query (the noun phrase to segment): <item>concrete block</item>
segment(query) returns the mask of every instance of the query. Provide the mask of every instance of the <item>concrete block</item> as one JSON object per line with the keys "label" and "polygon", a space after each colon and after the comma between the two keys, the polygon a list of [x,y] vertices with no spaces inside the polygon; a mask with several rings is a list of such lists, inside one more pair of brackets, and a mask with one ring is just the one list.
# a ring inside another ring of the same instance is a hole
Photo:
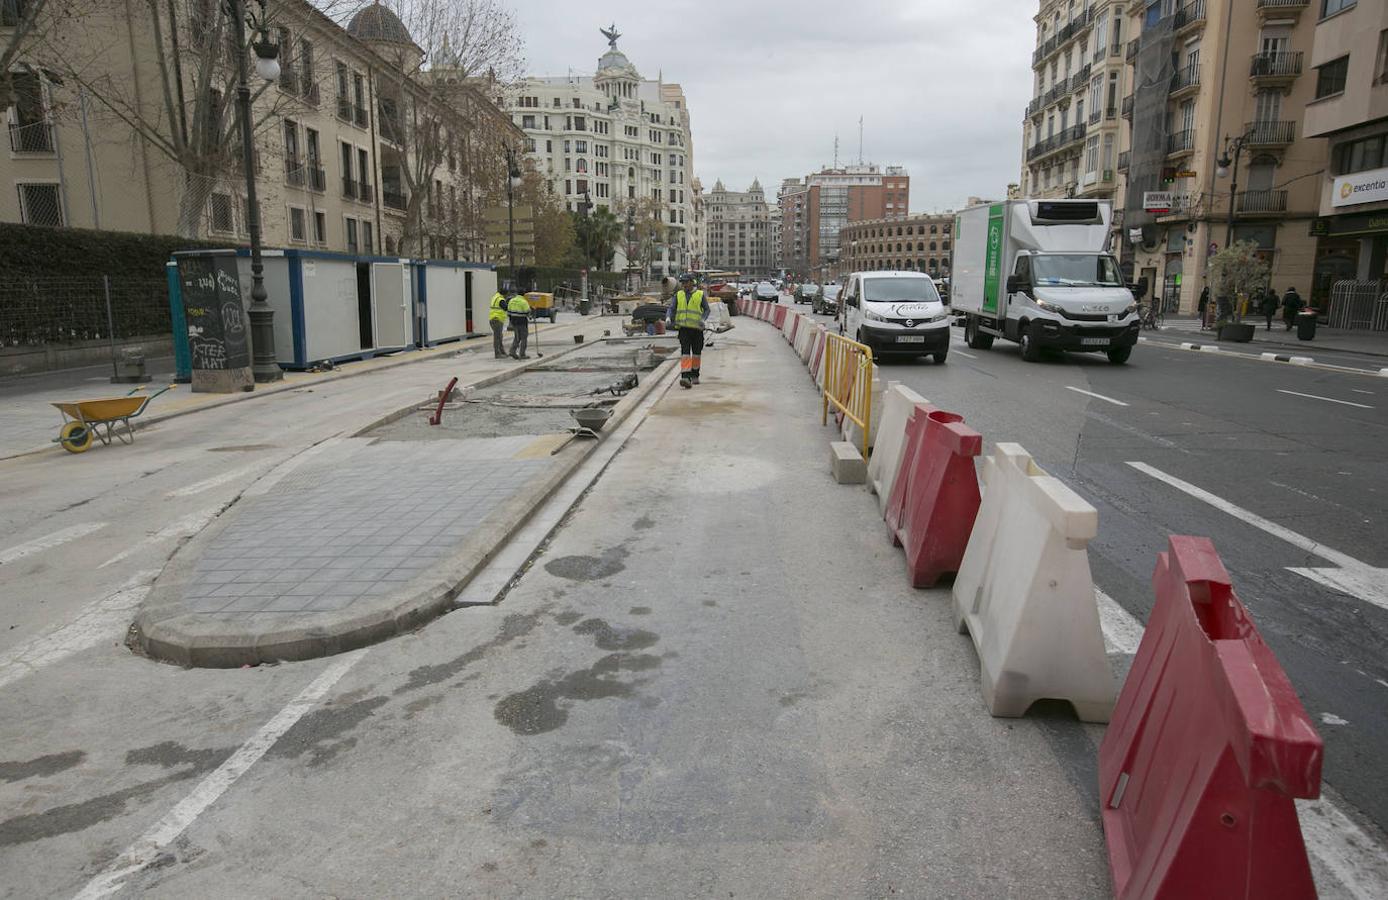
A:
{"label": "concrete block", "polygon": [[867,465],[859,452],[851,443],[837,441],[830,444],[831,473],[838,484],[863,484],[867,479]]}

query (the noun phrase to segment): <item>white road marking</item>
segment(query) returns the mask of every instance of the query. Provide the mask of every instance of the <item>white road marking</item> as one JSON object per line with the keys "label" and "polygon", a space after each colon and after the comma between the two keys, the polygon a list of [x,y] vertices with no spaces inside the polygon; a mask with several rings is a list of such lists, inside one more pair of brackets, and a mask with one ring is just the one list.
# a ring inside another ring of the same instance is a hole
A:
{"label": "white road marking", "polygon": [[137,542],[99,565],[99,569],[115,564],[151,546],[157,545],[173,539],[179,539],[196,534],[221,512],[223,506],[214,506],[189,515],[182,518],[153,534]]}
{"label": "white road marking", "polygon": [[166,847],[175,840],[210,806],[215,802],[336,684],[368,651],[363,649],[342,656],[326,669],[218,768],[210,774],[183,800],[132,844],[100,874],[93,878],[77,896],[77,900],[93,900],[110,896],[121,889],[125,880],[155,862]]}
{"label": "white road marking", "polygon": [[1125,407],[1129,406],[1128,403],[1106,396],[1072,386],[1066,386],[1067,389],[1077,393],[1105,401],[1118,406]]}
{"label": "white road marking", "polygon": [[261,463],[226,472],[208,479],[169,492],[167,496],[171,498],[185,497],[198,494],[239,478],[246,476],[257,469],[261,468]]}
{"label": "white road marking", "polygon": [[1289,571],[1315,581],[1332,590],[1358,599],[1384,609],[1388,608],[1388,569],[1374,568],[1366,565],[1361,568],[1314,568],[1288,567]]}
{"label": "white road marking", "polygon": [[956,349],[952,351],[961,356],[972,359],[976,359],[979,358],[975,355],[962,350]]}
{"label": "white road marking", "polygon": [[[1355,900],[1371,900],[1388,896],[1388,850],[1380,846],[1334,803],[1323,794],[1318,800],[1296,799],[1296,803],[1304,843],[1307,849]],[[1140,622],[1097,587],[1095,591],[1106,646],[1110,652],[1134,653],[1140,641],[1144,626]],[[1331,895],[1326,884],[1317,886],[1323,896]]]}
{"label": "white road marking", "polygon": [[1351,391],[1356,393],[1370,395],[1372,395],[1376,392],[1371,391],[1356,389],[1351,389]]}
{"label": "white road marking", "polygon": [[37,636],[0,653],[0,688],[36,671],[106,640],[121,640],[132,614],[148,593],[157,570],[140,571],[114,593],[90,604],[71,622],[47,634]]}
{"label": "white road marking", "polygon": [[90,522],[69,527],[25,543],[0,551],[0,565],[5,565],[26,557],[52,548],[84,536],[106,527],[106,522]]}
{"label": "white road marking", "polygon": [[1374,409],[1374,407],[1367,405],[1355,402],[1339,400],[1331,398],[1282,389],[1277,389],[1277,392],[1312,399],[1366,409]]}
{"label": "white road marking", "polygon": [[1137,461],[1127,461],[1127,465],[1181,491],[1278,538],[1343,568],[1352,569],[1368,568],[1366,564],[1261,517],[1209,492],[1145,463]]}
{"label": "white road marking", "polygon": [[1322,712],[1320,717],[1323,724],[1340,726],[1349,724],[1348,720],[1332,713]]}

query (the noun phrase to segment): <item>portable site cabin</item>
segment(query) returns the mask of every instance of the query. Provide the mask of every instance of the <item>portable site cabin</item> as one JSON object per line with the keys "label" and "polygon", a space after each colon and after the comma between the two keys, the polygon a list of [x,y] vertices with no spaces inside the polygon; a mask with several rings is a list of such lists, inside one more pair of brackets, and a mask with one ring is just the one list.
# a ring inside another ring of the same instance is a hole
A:
{"label": "portable site cabin", "polygon": [[[366,358],[465,338],[485,324],[486,305],[496,287],[496,274],[492,265],[438,260],[417,260],[292,249],[262,251],[267,301],[275,313],[274,327],[277,362],[285,369],[304,370],[326,361],[335,362]],[[182,251],[174,254],[174,265],[183,257],[235,256],[243,303],[249,308],[252,282],[249,249],[234,250]],[[182,299],[171,294],[171,303],[181,311]],[[175,335],[176,341],[186,340],[186,335]]]}

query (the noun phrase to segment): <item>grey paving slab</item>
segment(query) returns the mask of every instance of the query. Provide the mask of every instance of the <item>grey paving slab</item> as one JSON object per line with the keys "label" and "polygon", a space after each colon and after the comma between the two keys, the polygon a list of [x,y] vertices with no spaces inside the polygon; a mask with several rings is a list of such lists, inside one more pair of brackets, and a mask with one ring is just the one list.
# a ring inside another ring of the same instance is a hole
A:
{"label": "grey paving slab", "polygon": [[535,440],[535,435],[491,439],[363,444],[352,455],[329,464],[304,466],[278,484],[273,494],[245,499],[233,511],[234,519],[202,553],[183,594],[191,610],[208,613],[265,613],[347,609],[357,602],[391,592],[449,554],[495,508],[542,474],[549,460],[511,458]]}

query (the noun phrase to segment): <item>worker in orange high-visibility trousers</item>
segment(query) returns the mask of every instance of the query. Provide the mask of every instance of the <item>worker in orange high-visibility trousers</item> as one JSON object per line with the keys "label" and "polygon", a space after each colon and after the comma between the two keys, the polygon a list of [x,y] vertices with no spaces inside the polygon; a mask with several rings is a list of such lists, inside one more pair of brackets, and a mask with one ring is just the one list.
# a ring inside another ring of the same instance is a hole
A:
{"label": "worker in orange high-visibility trousers", "polygon": [[667,319],[677,330],[681,352],[680,385],[687,389],[699,383],[701,356],[704,343],[704,323],[709,314],[709,305],[702,290],[695,289],[695,280],[693,274],[686,274],[681,280],[681,287],[672,296],[667,312]]}

